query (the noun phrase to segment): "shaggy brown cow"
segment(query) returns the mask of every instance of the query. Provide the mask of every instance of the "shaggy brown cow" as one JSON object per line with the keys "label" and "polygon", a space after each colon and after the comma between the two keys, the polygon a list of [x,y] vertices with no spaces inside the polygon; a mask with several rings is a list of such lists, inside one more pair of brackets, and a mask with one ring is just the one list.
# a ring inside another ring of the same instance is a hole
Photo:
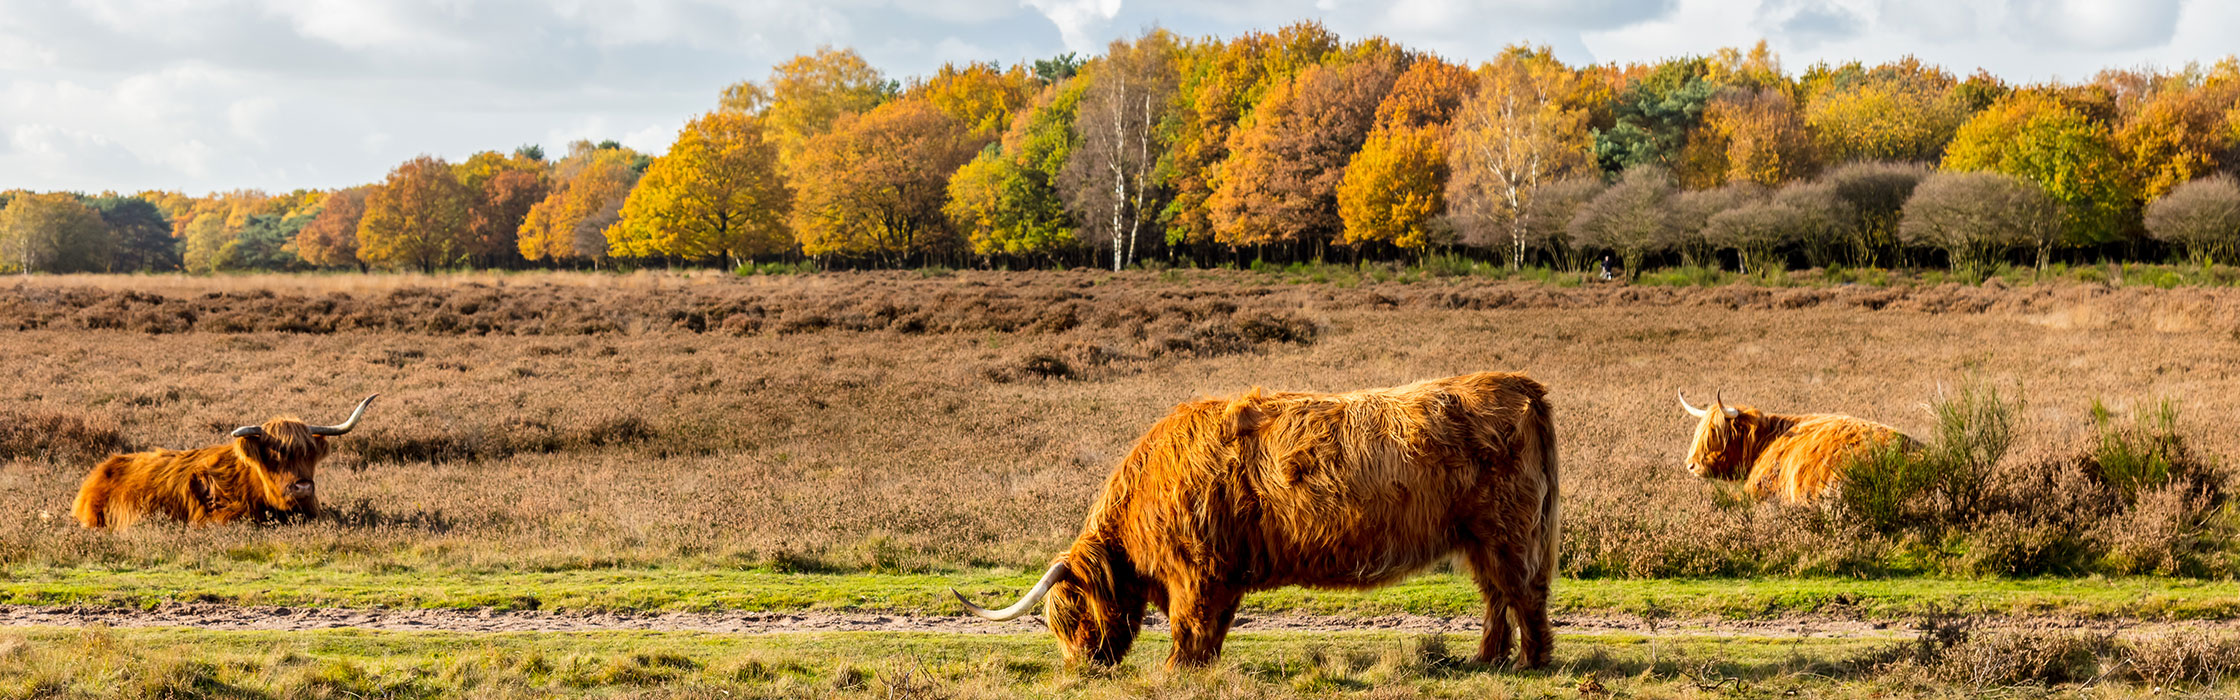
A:
{"label": "shaggy brown cow", "polygon": [[1143,435],[1107,482],[1074,543],[1019,602],[990,612],[957,595],[970,612],[993,621],[1018,618],[1046,597],[1045,615],[1069,662],[1111,665],[1123,659],[1140,629],[1148,603],[1168,612],[1175,642],[1167,666],[1208,664],[1216,658],[1242,598],[1248,592],[1292,585],[1357,589],[1388,585],[1459,553],[1466,560],[1486,601],[1485,632],[1476,658],[1485,663],[1509,658],[1513,620],[1522,630],[1523,666],[1546,666],[1552,643],[1546,604],[1557,565],[1557,442],[1544,386],[1520,374],[1480,373],[1391,388],[1336,394],[1251,392],[1233,399],[1204,399],[1180,405]]}
{"label": "shaggy brown cow", "polygon": [[1906,450],[1919,444],[1888,425],[1842,415],[1818,414],[1792,416],[1763,413],[1749,407],[1729,407],[1717,396],[1711,409],[1699,409],[1689,404],[1681,392],[1678,399],[1685,410],[1699,419],[1686,465],[1697,477],[1744,481],[1745,492],[1760,500],[1777,497],[1790,504],[1811,504],[1827,493],[1839,481],[1841,468],[1852,457],[1894,439]]}
{"label": "shaggy brown cow", "polygon": [[86,476],[74,505],[76,519],[87,528],[123,528],[148,515],[166,516],[196,525],[227,522],[246,517],[256,519],[288,514],[316,515],[318,506],[314,480],[315,465],[330,452],[326,437],[345,435],[354,428],[375,396],[370,396],[359,403],[344,423],[333,426],[313,426],[291,417],[276,418],[260,426],[243,426],[231,432],[232,442],[186,451],[164,450],[112,456]]}

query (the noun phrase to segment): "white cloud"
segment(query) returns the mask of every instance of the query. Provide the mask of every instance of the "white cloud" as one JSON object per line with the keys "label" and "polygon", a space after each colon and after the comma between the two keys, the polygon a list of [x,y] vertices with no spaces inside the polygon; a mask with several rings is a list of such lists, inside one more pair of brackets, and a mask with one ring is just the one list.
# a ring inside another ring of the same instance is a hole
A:
{"label": "white cloud", "polygon": [[1121,0],[1021,0],[1021,4],[1035,9],[1057,27],[1066,48],[1077,53],[1090,54],[1102,52],[1103,42],[1096,32],[1105,28],[1119,13],[1123,4]]}

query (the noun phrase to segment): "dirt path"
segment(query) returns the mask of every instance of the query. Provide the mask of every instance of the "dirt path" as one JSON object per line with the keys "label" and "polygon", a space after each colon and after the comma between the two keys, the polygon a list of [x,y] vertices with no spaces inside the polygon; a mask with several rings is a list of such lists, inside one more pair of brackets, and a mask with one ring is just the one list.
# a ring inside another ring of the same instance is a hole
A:
{"label": "dirt path", "polygon": [[[329,629],[471,632],[568,632],[618,630],[686,631],[749,634],[866,631],[971,634],[1039,633],[1043,628],[1039,616],[1000,624],[962,617],[820,612],[751,613],[561,613],[533,611],[302,608],[173,603],[150,610],[84,607],[0,606],[0,626],[38,626],[182,627],[216,630],[295,631]],[[1680,636],[1695,635],[1797,638],[1900,638],[1914,635],[1911,625],[1820,617],[1796,617],[1766,620],[1650,620],[1629,616],[1577,615],[1556,617],[1559,634],[1615,633]],[[1270,614],[1240,616],[1235,627],[1239,632],[1362,631],[1473,633],[1480,629],[1478,618],[1407,615],[1364,617]],[[2240,633],[2240,621],[2194,622],[2088,621],[2048,618],[1996,619],[1997,627],[2075,628],[2127,632],[2182,631]],[[1164,632],[1165,618],[1154,614],[1147,627]]]}

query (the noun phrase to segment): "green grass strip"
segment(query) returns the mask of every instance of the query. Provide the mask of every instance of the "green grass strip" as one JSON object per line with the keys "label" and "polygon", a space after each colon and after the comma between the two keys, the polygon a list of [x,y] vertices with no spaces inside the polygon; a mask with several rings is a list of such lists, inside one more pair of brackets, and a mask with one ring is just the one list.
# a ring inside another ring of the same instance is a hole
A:
{"label": "green grass strip", "polygon": [[[1006,602],[1033,582],[1033,574],[984,572],[940,575],[802,574],[716,569],[602,569],[543,572],[501,571],[365,571],[239,565],[222,568],[156,568],[125,570],[19,567],[0,572],[0,604],[147,607],[176,602],[351,608],[422,608],[584,611],[833,611],[961,615],[962,609],[946,594],[950,586],[988,601]],[[1558,613],[1615,613],[1653,616],[1762,619],[1794,614],[1836,615],[1869,619],[1903,619],[1934,612],[2171,620],[2224,619],[2240,616],[2240,582],[2137,577],[2062,579],[1834,579],[1562,580],[1557,583],[1553,604]],[[1322,591],[1289,587],[1248,597],[1247,611],[1366,616],[1402,613],[1451,616],[1480,613],[1477,591],[1466,577],[1440,572],[1374,591]]]}

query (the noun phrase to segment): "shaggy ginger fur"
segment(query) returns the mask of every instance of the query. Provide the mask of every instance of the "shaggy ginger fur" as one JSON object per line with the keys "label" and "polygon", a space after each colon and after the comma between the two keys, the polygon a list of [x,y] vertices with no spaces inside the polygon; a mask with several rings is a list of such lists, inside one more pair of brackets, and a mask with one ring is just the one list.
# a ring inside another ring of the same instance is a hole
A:
{"label": "shaggy ginger fur", "polygon": [[326,437],[312,434],[304,422],[291,417],[274,419],[261,426],[265,434],[234,438],[230,443],[189,450],[164,450],[112,456],[86,476],[74,505],[75,518],[87,528],[123,528],[147,516],[167,517],[196,525],[222,523],[244,518],[259,519],[293,513],[316,516],[318,507],[313,478],[316,464],[330,452]]}
{"label": "shaggy ginger fur", "polygon": [[1339,394],[1251,392],[1232,399],[1206,399],[1182,404],[1147,431],[1108,480],[1075,543],[1058,559],[1065,569],[1044,600],[1047,619],[1072,663],[1114,664],[1124,657],[1141,627],[1147,604],[1159,605],[1172,620],[1174,644],[1168,667],[1206,665],[1217,658],[1242,597],[1248,592],[1292,585],[1354,589],[1387,585],[1457,554],[1466,559],[1486,600],[1486,630],[1476,658],[1489,662],[1509,658],[1513,620],[1522,630],[1523,666],[1546,666],[1553,647],[1546,602],[1557,565],[1557,454],[1552,417],[1543,386],[1520,374],[1480,373],[1390,388]]}
{"label": "shaggy ginger fur", "polygon": [[[1744,491],[1758,501],[1777,497],[1791,505],[1815,503],[1841,481],[1841,470],[1852,457],[1894,439],[1904,449],[1912,450],[1919,444],[1890,426],[1849,416],[1830,414],[1786,415],[1764,413],[1747,406],[1728,407],[1717,401],[1698,422],[1687,461],[1688,469],[1699,477],[1744,482]],[[1726,412],[1730,408],[1737,414],[1730,418]]]}

